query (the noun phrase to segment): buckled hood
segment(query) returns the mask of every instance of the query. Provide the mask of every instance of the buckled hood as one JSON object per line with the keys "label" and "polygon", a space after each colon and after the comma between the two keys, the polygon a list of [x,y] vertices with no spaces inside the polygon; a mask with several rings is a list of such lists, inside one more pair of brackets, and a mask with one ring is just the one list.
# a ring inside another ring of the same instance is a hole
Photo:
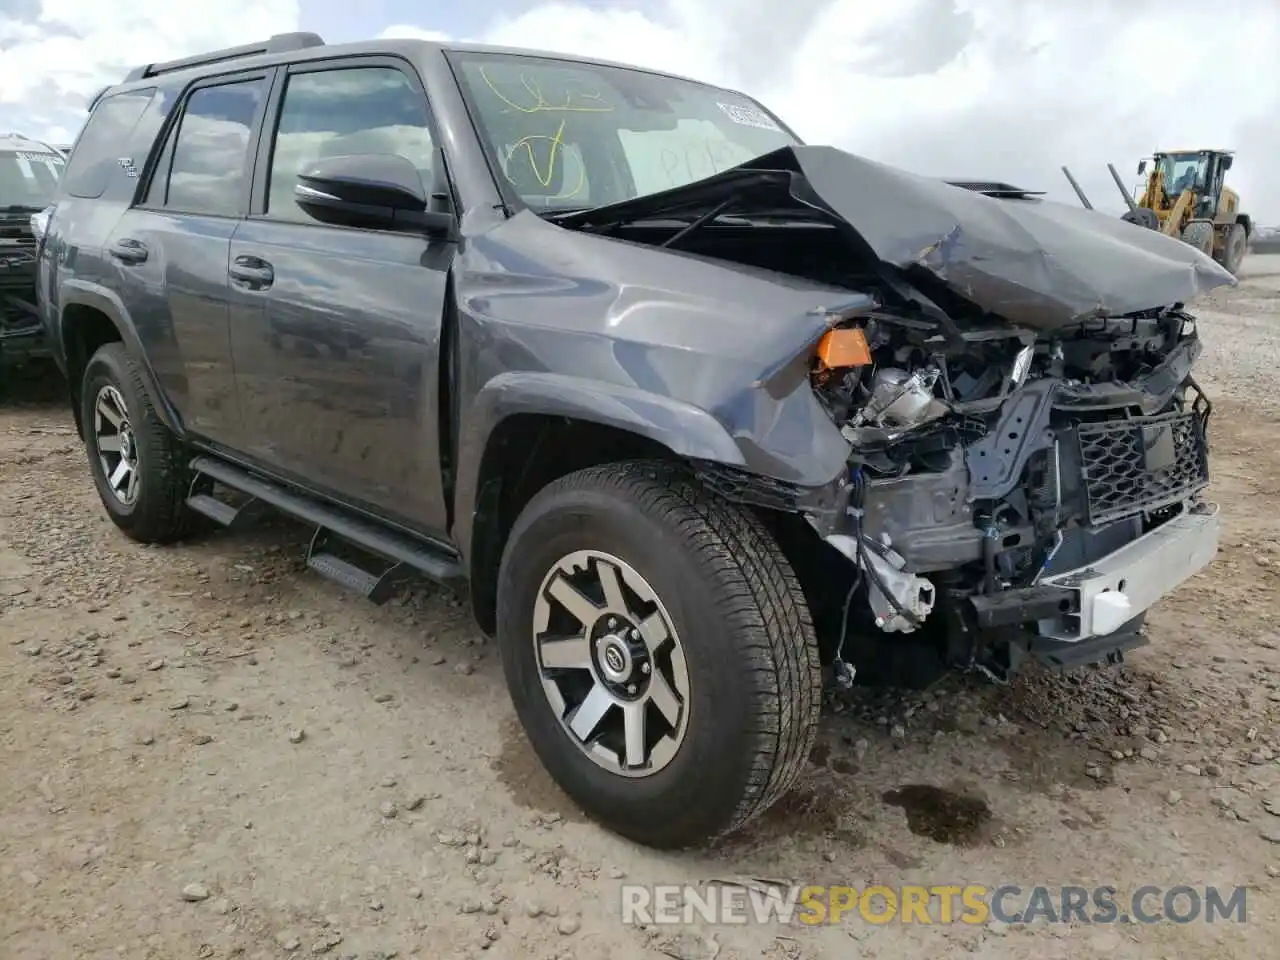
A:
{"label": "buckled hood", "polygon": [[730,213],[743,216],[789,209],[819,211],[850,229],[855,246],[910,276],[922,269],[978,307],[1016,324],[1048,330],[1102,315],[1117,316],[1184,303],[1215,288],[1236,283],[1232,275],[1207,256],[1182,241],[1102,213],[1042,199],[1016,190],[997,197],[941,180],[920,176],[830,147],[798,146],[782,149],[690,185],[583,212],[570,218],[591,223],[665,213],[707,211],[729,196],[737,196]]}

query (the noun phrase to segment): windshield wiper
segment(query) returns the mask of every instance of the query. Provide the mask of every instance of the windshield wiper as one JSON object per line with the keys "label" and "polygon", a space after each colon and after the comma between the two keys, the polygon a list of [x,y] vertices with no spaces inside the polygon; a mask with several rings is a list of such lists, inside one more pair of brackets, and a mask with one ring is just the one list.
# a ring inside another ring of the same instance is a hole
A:
{"label": "windshield wiper", "polygon": [[[631,214],[612,218],[588,229],[598,233],[609,233],[623,226],[641,223],[653,223],[672,222],[684,225],[679,231],[660,245],[665,247],[671,245],[691,232],[713,221],[738,225],[752,225],[753,221],[744,217],[726,215],[727,210],[740,200],[740,195],[734,192],[711,208],[690,218],[693,214],[659,208],[635,212]],[[602,208],[590,207],[576,208],[562,208],[540,213],[541,217],[552,222],[576,219],[580,214]]]}
{"label": "windshield wiper", "polygon": [[567,217],[582,213],[594,208],[588,206],[582,207],[561,207],[549,208],[542,211],[535,211],[539,217],[554,222]]}
{"label": "windshield wiper", "polygon": [[723,214],[740,199],[740,194],[732,193],[719,203],[696,218],[658,246],[665,247],[670,247],[683,238]]}

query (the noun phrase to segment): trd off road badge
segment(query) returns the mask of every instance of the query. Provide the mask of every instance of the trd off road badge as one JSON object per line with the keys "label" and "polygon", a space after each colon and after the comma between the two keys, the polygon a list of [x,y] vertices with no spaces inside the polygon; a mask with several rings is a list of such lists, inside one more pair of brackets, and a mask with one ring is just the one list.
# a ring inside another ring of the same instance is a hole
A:
{"label": "trd off road badge", "polygon": [[124,171],[129,178],[138,178],[138,171],[133,159],[129,157],[118,158],[118,164]]}

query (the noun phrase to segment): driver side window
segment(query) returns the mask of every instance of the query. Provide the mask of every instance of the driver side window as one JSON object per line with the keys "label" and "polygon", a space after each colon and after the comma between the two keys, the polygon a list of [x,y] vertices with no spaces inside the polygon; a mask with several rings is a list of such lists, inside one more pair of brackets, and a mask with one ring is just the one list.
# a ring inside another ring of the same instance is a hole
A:
{"label": "driver side window", "polygon": [[266,214],[273,218],[307,222],[316,222],[293,201],[297,177],[320,159],[353,154],[398,154],[410,160],[422,175],[424,188],[431,189],[434,142],[428,124],[428,107],[424,96],[403,72],[392,67],[374,66],[343,68],[292,74],[288,79],[281,104],[272,153]]}

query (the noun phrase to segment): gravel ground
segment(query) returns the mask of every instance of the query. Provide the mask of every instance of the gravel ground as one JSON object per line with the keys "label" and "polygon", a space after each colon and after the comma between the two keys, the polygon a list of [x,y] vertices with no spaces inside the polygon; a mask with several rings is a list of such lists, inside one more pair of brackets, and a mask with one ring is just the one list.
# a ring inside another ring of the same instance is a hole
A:
{"label": "gravel ground", "polygon": [[[118,535],[99,507],[70,418],[54,389],[37,383],[0,412],[0,958],[449,957],[720,960],[876,957],[1248,958],[1273,956],[1280,925],[1280,637],[1276,591],[1280,559],[1279,409],[1280,257],[1252,257],[1240,287],[1199,304],[1207,346],[1202,378],[1214,401],[1214,489],[1229,524],[1218,561],[1154,612],[1147,645],[1124,666],[1061,676],[1031,673],[1003,688],[960,676],[924,694],[861,691],[832,703],[806,779],[762,821],[711,851],[665,856],[630,845],[586,822],[547,780],[515,725],[495,656],[454,597],[424,586],[379,609],[307,573],[302,562],[305,531],[285,521],[167,549],[143,548]],[[1247,923],[1124,925],[871,925],[858,920],[822,927],[641,928],[620,923],[620,885],[748,879],[855,884],[1109,884],[1128,892],[1144,884],[1249,885]]]}

